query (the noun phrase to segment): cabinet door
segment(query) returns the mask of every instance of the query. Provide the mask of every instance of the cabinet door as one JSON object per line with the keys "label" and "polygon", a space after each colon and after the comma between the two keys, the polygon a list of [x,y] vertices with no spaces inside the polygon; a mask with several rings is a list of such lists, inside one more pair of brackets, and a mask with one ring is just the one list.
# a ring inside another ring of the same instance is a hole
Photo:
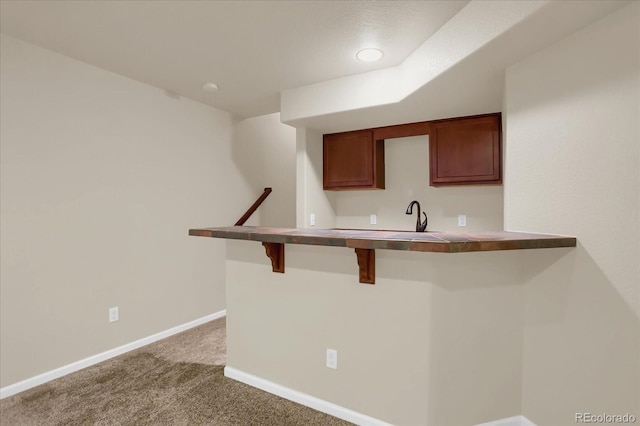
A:
{"label": "cabinet door", "polygon": [[484,116],[436,121],[432,123],[430,137],[430,183],[433,186],[452,185],[501,184],[501,123],[500,114],[490,114]]}
{"label": "cabinet door", "polygon": [[325,190],[364,189],[384,189],[384,140],[374,141],[372,130],[356,131],[323,135],[323,185]]}

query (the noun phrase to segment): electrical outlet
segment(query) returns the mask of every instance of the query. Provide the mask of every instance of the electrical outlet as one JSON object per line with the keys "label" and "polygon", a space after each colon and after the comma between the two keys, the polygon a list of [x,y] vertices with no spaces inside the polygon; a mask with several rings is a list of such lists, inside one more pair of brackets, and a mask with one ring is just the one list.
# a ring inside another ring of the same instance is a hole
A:
{"label": "electrical outlet", "polygon": [[337,369],[337,350],[331,349],[327,349],[326,354],[326,365],[328,368]]}
{"label": "electrical outlet", "polygon": [[461,227],[465,227],[467,226],[466,219],[466,215],[458,215],[458,226]]}
{"label": "electrical outlet", "polygon": [[375,214],[371,214],[370,217],[370,224],[373,225],[377,224],[377,215]]}
{"label": "electrical outlet", "polygon": [[315,226],[316,224],[316,217],[315,213],[311,213],[310,216],[309,220],[310,226]]}
{"label": "electrical outlet", "polygon": [[109,322],[114,322],[119,320],[119,309],[118,307],[114,307],[109,309]]}

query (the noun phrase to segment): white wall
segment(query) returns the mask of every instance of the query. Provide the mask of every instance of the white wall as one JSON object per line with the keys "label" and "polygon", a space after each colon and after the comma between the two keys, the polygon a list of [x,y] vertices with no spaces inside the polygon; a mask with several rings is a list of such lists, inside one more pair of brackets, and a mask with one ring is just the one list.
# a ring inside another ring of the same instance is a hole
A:
{"label": "white wall", "polygon": [[234,127],[233,160],[241,169],[255,194],[255,199],[260,195],[265,187],[272,187],[273,191],[247,223],[246,225],[262,225],[280,227],[296,227],[296,132],[295,128],[280,123],[280,113],[271,114],[242,120],[236,123]]}
{"label": "white wall", "polygon": [[[385,166],[386,190],[339,191],[335,193],[336,211],[336,227],[345,228],[357,228],[415,230],[416,218],[416,208],[411,216],[404,214],[408,205],[412,200],[418,200],[428,216],[428,230],[465,232],[503,230],[503,190],[501,185],[449,186],[435,187],[429,186],[429,147],[428,135],[385,140]],[[463,228],[456,226],[459,213],[467,216],[467,226]],[[377,216],[377,225],[370,225],[370,216],[374,212]]]}
{"label": "white wall", "polygon": [[[396,425],[471,425],[521,414],[522,364],[522,286],[523,266],[528,251],[445,254],[376,250],[376,285],[359,284],[356,256],[353,250],[340,247],[322,247],[288,244],[285,248],[285,274],[271,272],[270,262],[259,242],[227,241],[227,330],[228,366]],[[338,370],[325,367],[326,348],[338,350]],[[549,250],[559,259],[572,249]]]}
{"label": "white wall", "polygon": [[310,215],[314,214],[316,218],[316,227],[326,229],[335,227],[336,219],[336,208],[335,193],[323,190],[323,135],[313,130],[302,128],[296,128],[296,179],[297,201],[296,221],[297,227],[302,228],[310,227]]}
{"label": "white wall", "polygon": [[539,425],[567,425],[575,423],[575,413],[620,414],[630,413],[640,417],[640,130],[639,4],[635,2],[508,69],[506,85],[506,127],[505,225],[507,229],[576,235],[579,246],[567,256],[542,269],[538,266],[549,260],[547,252],[532,253],[527,267],[540,269],[525,285],[524,369],[523,374],[523,414]]}
{"label": "white wall", "polygon": [[[224,270],[225,242],[186,236],[189,228],[232,224],[255,199],[250,171],[239,172],[232,150],[232,118],[229,114],[79,62],[3,35],[1,42],[0,140],[1,160],[1,386],[5,386],[203,316],[225,308]],[[109,325],[107,318],[108,307],[120,306],[120,320]]]}

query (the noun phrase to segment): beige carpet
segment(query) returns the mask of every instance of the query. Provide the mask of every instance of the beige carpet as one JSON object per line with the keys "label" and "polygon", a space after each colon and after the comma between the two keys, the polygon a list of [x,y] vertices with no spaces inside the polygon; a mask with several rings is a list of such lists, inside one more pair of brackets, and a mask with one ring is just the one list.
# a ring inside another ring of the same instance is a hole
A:
{"label": "beige carpet", "polygon": [[225,318],[203,325],[29,390],[0,401],[0,425],[5,426],[42,425],[328,425],[348,425],[349,423],[224,377],[223,370],[226,359],[225,336]]}

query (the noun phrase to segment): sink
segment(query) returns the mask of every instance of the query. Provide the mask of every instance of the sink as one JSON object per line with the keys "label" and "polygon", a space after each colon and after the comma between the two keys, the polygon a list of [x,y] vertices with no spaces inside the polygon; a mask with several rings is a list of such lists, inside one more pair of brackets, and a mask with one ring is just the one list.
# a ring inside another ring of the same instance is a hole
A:
{"label": "sink", "polygon": [[355,228],[331,228],[331,230],[342,231],[358,231],[375,232],[379,232],[402,233],[431,233],[440,232],[438,231],[432,231],[428,230],[423,232],[417,232],[413,230],[402,230],[394,229],[396,230],[382,229],[375,229]]}

